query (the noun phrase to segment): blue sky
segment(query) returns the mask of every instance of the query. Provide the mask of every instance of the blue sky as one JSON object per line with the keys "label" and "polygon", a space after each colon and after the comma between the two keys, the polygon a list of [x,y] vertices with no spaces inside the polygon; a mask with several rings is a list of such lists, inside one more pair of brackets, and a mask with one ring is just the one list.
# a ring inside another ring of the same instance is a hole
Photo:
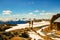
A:
{"label": "blue sky", "polygon": [[[60,0],[0,0],[0,16],[1,18],[6,17],[4,18],[9,17],[13,17],[17,18],[15,17],[19,18],[28,17],[29,16],[38,18],[42,15],[41,14],[45,15],[46,14],[50,14],[59,13],[60,11]],[[27,15],[28,15],[28,16],[27,17]]]}

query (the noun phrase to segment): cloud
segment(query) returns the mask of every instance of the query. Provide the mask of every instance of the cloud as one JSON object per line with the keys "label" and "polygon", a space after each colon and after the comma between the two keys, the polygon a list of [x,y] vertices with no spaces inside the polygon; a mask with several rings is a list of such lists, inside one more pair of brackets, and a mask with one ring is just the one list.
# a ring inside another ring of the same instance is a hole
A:
{"label": "cloud", "polygon": [[10,10],[3,10],[2,13],[5,14],[11,14],[13,12]]}
{"label": "cloud", "polygon": [[17,18],[13,18],[7,17],[9,18],[0,18],[0,21],[5,21],[3,22],[14,20]]}
{"label": "cloud", "polygon": [[[56,15],[58,13],[47,12],[46,13],[44,9],[40,14],[35,14],[32,12],[28,13],[28,14],[27,18],[34,18],[45,19],[51,19],[53,15]],[[39,12],[37,10],[34,12]],[[28,16],[29,16],[30,17],[28,17]]]}
{"label": "cloud", "polygon": [[38,10],[34,10],[34,12],[41,12]]}
{"label": "cloud", "polygon": [[45,13],[40,13],[40,15],[56,15],[58,13],[51,13],[53,12],[49,13],[51,12],[47,12]]}
{"label": "cloud", "polygon": [[31,15],[34,13],[31,12],[27,14]]}
{"label": "cloud", "polygon": [[56,15],[58,13],[51,13],[47,12],[45,13],[40,13],[41,18],[47,19],[51,19],[53,15]]}
{"label": "cloud", "polygon": [[35,18],[36,16],[37,15],[33,14],[33,12],[29,12],[27,15],[26,13],[24,17],[30,19],[31,18]]}

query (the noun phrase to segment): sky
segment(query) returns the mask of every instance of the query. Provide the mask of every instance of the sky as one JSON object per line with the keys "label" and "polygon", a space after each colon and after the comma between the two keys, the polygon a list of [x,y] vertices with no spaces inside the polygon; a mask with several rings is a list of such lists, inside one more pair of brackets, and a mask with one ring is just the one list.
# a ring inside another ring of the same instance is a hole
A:
{"label": "sky", "polygon": [[12,19],[10,18],[49,18],[53,15],[59,13],[60,13],[60,0],[0,0],[0,19],[8,18]]}

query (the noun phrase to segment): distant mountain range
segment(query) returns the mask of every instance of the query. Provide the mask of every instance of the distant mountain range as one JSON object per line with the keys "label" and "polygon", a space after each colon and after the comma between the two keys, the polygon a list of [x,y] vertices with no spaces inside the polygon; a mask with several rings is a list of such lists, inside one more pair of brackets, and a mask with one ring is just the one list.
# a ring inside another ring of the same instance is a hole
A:
{"label": "distant mountain range", "polygon": [[24,24],[28,22],[29,21],[24,21],[20,20],[16,21],[10,20],[12,21],[5,21],[7,22],[1,21],[0,20],[0,24]]}

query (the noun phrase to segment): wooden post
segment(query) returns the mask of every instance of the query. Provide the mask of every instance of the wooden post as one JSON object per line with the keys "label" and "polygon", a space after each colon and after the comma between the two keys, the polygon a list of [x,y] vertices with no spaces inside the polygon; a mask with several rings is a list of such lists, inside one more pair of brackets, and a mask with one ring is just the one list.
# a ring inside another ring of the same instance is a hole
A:
{"label": "wooden post", "polygon": [[33,27],[33,20],[30,19],[29,23],[29,27]]}

